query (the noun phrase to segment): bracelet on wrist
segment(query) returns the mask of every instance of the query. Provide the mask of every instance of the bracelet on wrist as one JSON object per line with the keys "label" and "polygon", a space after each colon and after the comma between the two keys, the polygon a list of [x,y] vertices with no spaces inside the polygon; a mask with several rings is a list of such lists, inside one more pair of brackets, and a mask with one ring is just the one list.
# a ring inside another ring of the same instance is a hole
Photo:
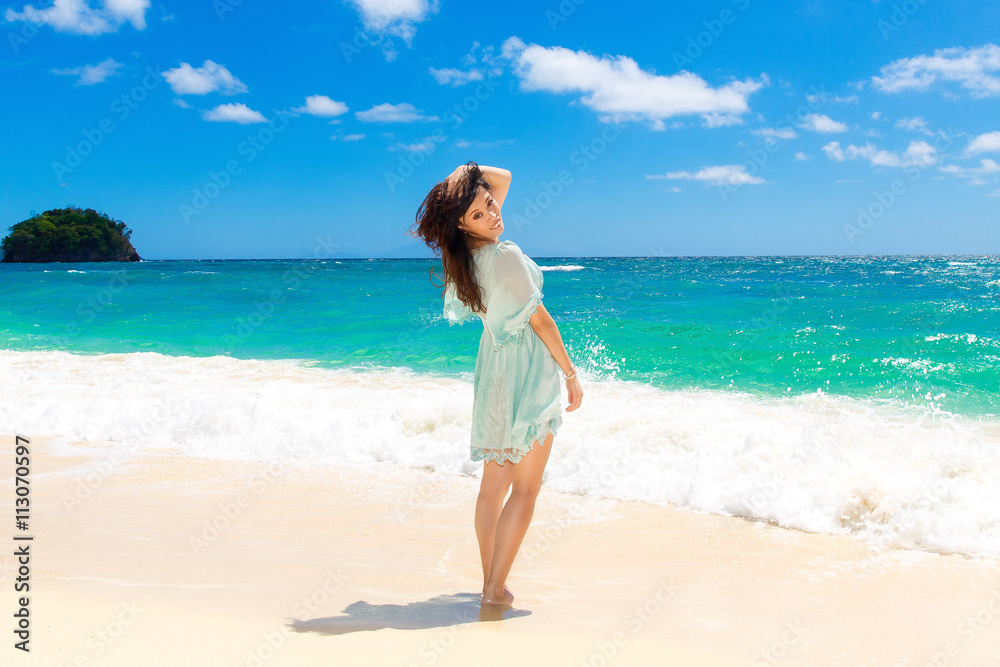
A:
{"label": "bracelet on wrist", "polygon": [[567,374],[568,373],[563,373],[563,379],[566,380],[571,378],[575,376],[576,374],[576,370],[574,366],[571,366],[571,372]]}

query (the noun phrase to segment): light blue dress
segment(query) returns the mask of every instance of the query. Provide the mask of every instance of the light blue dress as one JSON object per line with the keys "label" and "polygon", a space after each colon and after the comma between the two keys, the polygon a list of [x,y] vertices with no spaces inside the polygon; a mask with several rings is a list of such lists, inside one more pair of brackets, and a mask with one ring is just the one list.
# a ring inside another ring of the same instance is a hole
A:
{"label": "light blue dress", "polygon": [[533,446],[542,444],[549,433],[556,434],[562,422],[559,368],[548,349],[529,324],[529,319],[542,302],[543,275],[539,267],[510,240],[482,245],[473,253],[476,279],[482,288],[486,313],[475,313],[458,298],[452,282],[448,281],[444,299],[444,315],[450,325],[463,324],[477,315],[483,320],[484,329],[480,341],[474,376],[474,396],[471,441],[471,457],[473,461],[492,460],[502,465],[507,461],[518,463]]}

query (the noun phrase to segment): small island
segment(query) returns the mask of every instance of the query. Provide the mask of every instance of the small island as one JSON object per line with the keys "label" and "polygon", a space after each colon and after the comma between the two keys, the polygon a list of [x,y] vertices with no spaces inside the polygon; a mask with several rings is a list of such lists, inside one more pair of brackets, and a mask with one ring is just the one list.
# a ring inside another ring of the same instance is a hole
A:
{"label": "small island", "polygon": [[3,256],[1,261],[7,263],[138,261],[142,259],[129,240],[132,232],[124,223],[92,209],[84,209],[72,206],[64,209],[52,209],[9,227],[10,234],[4,238],[0,244]]}

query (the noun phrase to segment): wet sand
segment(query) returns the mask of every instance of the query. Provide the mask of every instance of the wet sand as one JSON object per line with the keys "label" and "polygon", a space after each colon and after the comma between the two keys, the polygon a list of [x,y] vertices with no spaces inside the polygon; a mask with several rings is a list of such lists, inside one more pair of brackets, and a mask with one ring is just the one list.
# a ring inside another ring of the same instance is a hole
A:
{"label": "wet sand", "polygon": [[[303,466],[142,454],[119,461],[102,442],[66,447],[55,439],[31,436],[31,653],[17,652],[9,629],[4,663],[20,665],[644,665],[1000,665],[1000,564],[994,560],[899,549],[875,550],[853,537],[806,533],[738,518],[637,503],[591,500],[542,488],[533,522],[507,584],[518,598],[503,620],[479,621],[480,565],[472,518],[479,480],[390,465]],[[5,616],[16,610],[14,549],[4,549],[0,561]],[[7,471],[0,482],[0,513],[13,517],[13,435],[6,435]]]}

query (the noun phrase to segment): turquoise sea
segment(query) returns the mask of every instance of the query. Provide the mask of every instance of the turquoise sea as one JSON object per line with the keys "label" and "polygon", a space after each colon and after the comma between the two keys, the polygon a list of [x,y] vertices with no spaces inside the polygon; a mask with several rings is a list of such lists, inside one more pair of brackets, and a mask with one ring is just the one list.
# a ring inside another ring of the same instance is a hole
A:
{"label": "turquoise sea", "polygon": [[[636,380],[661,388],[736,389],[766,396],[816,392],[932,406],[973,416],[1000,415],[1000,258],[996,257],[734,257],[726,258],[535,258],[545,271],[545,305],[558,323],[573,362],[600,379]],[[441,271],[438,260],[188,261],[0,266],[0,345],[18,351],[57,349],[82,354],[152,351],[174,356],[228,355],[246,359],[309,359],[329,367],[407,367],[419,372],[451,374],[473,370],[480,323],[450,328],[441,319],[440,290],[430,282],[430,270]]]}
{"label": "turquoise sea", "polygon": [[[908,547],[1000,556],[1000,271],[1000,256],[896,256],[892,257],[764,257],[532,258],[544,269],[544,304],[557,323],[586,390],[583,408],[569,414],[546,473],[550,486],[584,494],[665,503],[768,520],[809,530],[850,532]],[[450,327],[442,316],[438,259],[145,261],[132,263],[0,265],[0,430],[168,448],[191,455],[232,458],[281,456],[272,435],[297,442],[318,462],[369,461],[426,467],[446,473],[477,474],[467,459],[472,379],[481,321]],[[155,430],[140,417],[155,414]]]}

